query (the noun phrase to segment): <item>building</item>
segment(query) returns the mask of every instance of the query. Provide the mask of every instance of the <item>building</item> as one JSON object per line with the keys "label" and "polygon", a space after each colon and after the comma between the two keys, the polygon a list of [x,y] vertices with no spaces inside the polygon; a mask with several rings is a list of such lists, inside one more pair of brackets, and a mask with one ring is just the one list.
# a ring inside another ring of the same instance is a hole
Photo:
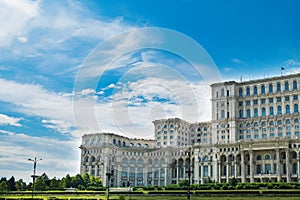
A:
{"label": "building", "polygon": [[91,175],[101,177],[105,185],[118,186],[124,186],[129,183],[133,186],[140,186],[177,184],[180,180],[190,178],[191,183],[204,183],[208,181],[227,182],[233,177],[240,182],[264,182],[271,181],[300,182],[300,172],[299,105],[299,89],[300,73],[284,76],[240,82],[232,81],[212,84],[212,118],[210,122],[190,123],[178,118],[154,120],[154,140],[132,139],[110,133],[89,134],[82,137],[81,154],[81,174],[86,172]]}

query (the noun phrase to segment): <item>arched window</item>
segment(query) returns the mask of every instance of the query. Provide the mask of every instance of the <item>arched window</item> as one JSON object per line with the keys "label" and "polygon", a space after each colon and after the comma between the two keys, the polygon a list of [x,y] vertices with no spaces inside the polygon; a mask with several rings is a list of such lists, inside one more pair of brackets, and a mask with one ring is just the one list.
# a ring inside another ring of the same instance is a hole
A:
{"label": "arched window", "polygon": [[141,146],[141,144],[139,143],[137,143],[137,147],[140,148]]}
{"label": "arched window", "polygon": [[281,106],[277,106],[277,114],[280,115],[282,114],[282,107]]}
{"label": "arched window", "polygon": [[259,125],[258,122],[255,122],[254,125],[256,127],[260,126]]}
{"label": "arched window", "polygon": [[243,95],[243,88],[239,88],[239,96],[242,97]]}
{"label": "arched window", "polygon": [[258,109],[256,107],[254,110],[254,117],[258,117]]}
{"label": "arched window", "polygon": [[270,121],[269,125],[270,123],[270,126],[273,126],[274,125],[274,121]]}
{"label": "arched window", "polygon": [[144,144],[144,148],[148,148],[149,147],[148,144]]}
{"label": "arched window", "polygon": [[166,123],[164,126],[164,129],[167,129],[168,127],[168,125]]}
{"label": "arched window", "polygon": [[292,152],[292,159],[297,159],[297,153],[296,152]]}
{"label": "arched window", "polygon": [[137,164],[142,165],[143,164],[143,160],[140,158],[139,160],[138,158]]}
{"label": "arched window", "polygon": [[286,114],[290,114],[290,106],[288,105],[286,105]]}
{"label": "arched window", "polygon": [[250,128],[251,127],[251,123],[247,123],[246,127],[247,125],[247,128]]}
{"label": "arched window", "polygon": [[294,113],[298,113],[298,104],[294,104]]}
{"label": "arched window", "polygon": [[294,123],[299,123],[299,119],[297,118],[295,118],[294,121]]}
{"label": "arched window", "polygon": [[287,119],[285,123],[288,124],[292,123],[291,122],[290,119]]}
{"label": "arched window", "polygon": [[264,120],[262,123],[262,126],[266,126],[266,122]]}
{"label": "arched window", "polygon": [[243,110],[239,110],[239,118],[243,118]]}
{"label": "arched window", "polygon": [[250,109],[248,109],[246,110],[247,118],[250,118],[251,116],[251,114]]}
{"label": "arched window", "polygon": [[130,164],[135,164],[135,159],[131,158],[133,159],[130,159]]}
{"label": "arched window", "polygon": [[113,139],[113,144],[116,144],[116,139]]}
{"label": "arched window", "polygon": [[261,116],[266,116],[266,108],[264,107],[262,108],[262,112]]}
{"label": "arched window", "polygon": [[265,94],[265,86],[263,84],[261,87],[261,94]]}
{"label": "arched window", "polygon": [[261,155],[258,155],[257,158],[257,160],[262,160],[262,159]]}
{"label": "arched window", "polygon": [[293,90],[297,90],[297,81],[293,81]]}
{"label": "arched window", "polygon": [[277,83],[277,87],[275,88],[277,88],[277,92],[280,92],[281,90],[281,84],[279,83]]}
{"label": "arched window", "polygon": [[265,160],[270,160],[271,158],[272,157],[268,154],[265,155]]}
{"label": "arched window", "polygon": [[285,91],[288,91],[289,89],[289,83],[287,82],[285,82]]}
{"label": "arched window", "polygon": [[254,95],[257,95],[257,86],[254,86],[254,92],[253,90]]}
{"label": "arched window", "polygon": [[224,89],[222,87],[221,92],[221,97],[224,97]]}
{"label": "arched window", "polygon": [[122,161],[123,164],[127,164],[128,162],[127,158],[123,158]]}
{"label": "arched window", "polygon": [[124,141],[123,143],[123,147],[126,147],[126,143]]}
{"label": "arched window", "polygon": [[221,118],[224,119],[225,117],[225,111],[223,109],[221,112]]}
{"label": "arched window", "polygon": [[269,84],[269,93],[273,93],[273,85],[271,84]]}
{"label": "arched window", "polygon": [[248,86],[246,89],[246,96],[250,96],[250,88]]}
{"label": "arched window", "polygon": [[269,109],[269,115],[272,116],[274,115],[274,109],[272,105]]}
{"label": "arched window", "polygon": [[172,124],[171,123],[170,128],[174,128],[174,124]]}
{"label": "arched window", "polygon": [[282,121],[280,119],[277,123],[277,125],[282,125]]}

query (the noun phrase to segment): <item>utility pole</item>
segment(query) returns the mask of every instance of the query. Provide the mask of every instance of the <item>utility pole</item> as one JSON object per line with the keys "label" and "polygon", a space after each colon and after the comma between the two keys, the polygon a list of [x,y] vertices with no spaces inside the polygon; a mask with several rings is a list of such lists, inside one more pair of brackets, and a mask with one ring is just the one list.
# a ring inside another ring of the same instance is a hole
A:
{"label": "utility pole", "polygon": [[43,160],[41,159],[36,159],[36,157],[33,159],[28,159],[28,161],[32,161],[34,163],[33,170],[33,175],[31,177],[33,178],[32,193],[32,199],[33,199],[35,184],[35,180],[38,176],[36,174],[36,166],[37,162]]}

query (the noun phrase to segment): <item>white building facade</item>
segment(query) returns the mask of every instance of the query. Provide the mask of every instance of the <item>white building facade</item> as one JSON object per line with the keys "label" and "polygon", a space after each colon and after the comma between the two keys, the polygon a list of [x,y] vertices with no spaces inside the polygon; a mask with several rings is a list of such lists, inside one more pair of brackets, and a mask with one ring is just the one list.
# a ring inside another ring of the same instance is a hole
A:
{"label": "white building facade", "polygon": [[[178,118],[154,120],[154,140],[132,139],[109,133],[90,134],[82,136],[81,155],[81,173],[87,173],[91,175],[101,177],[105,185],[118,186],[124,186],[128,184],[132,186],[150,186],[154,185],[163,186],[171,184],[177,184],[180,180],[190,178],[191,183],[204,183],[208,181],[227,182],[233,177],[240,182],[260,182],[275,181],[296,182],[300,181],[300,168],[299,109],[299,94],[300,74],[291,75],[241,82],[230,81],[211,85],[212,91],[212,120],[208,122],[190,123]],[[107,174],[112,174],[109,181]]]}

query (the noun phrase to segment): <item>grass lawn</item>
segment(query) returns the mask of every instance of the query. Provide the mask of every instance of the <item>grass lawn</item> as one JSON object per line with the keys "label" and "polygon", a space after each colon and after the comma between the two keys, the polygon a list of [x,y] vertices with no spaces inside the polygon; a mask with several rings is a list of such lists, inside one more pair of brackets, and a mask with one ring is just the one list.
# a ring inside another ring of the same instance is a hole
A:
{"label": "grass lawn", "polygon": [[[269,200],[297,200],[300,198],[298,197],[269,197],[265,196],[243,197],[236,197],[232,196],[228,197],[195,197],[191,196],[191,200],[262,200],[260,199]],[[35,199],[52,200],[56,199],[57,200],[76,200],[83,199],[98,200],[103,199],[101,200],[106,200],[106,197],[102,195],[100,196],[97,195],[93,196],[59,196],[59,195],[54,197],[54,196],[48,197],[50,196],[34,196]],[[131,200],[183,200],[187,199],[186,196],[167,196],[163,195],[165,196],[131,196]],[[10,195],[8,196],[0,196],[0,199],[4,200],[5,199],[9,200],[24,199],[29,199],[32,197],[30,196],[14,196]],[[109,197],[112,200],[118,200],[120,196],[113,195]],[[126,195],[126,200],[130,200],[129,195]]]}

